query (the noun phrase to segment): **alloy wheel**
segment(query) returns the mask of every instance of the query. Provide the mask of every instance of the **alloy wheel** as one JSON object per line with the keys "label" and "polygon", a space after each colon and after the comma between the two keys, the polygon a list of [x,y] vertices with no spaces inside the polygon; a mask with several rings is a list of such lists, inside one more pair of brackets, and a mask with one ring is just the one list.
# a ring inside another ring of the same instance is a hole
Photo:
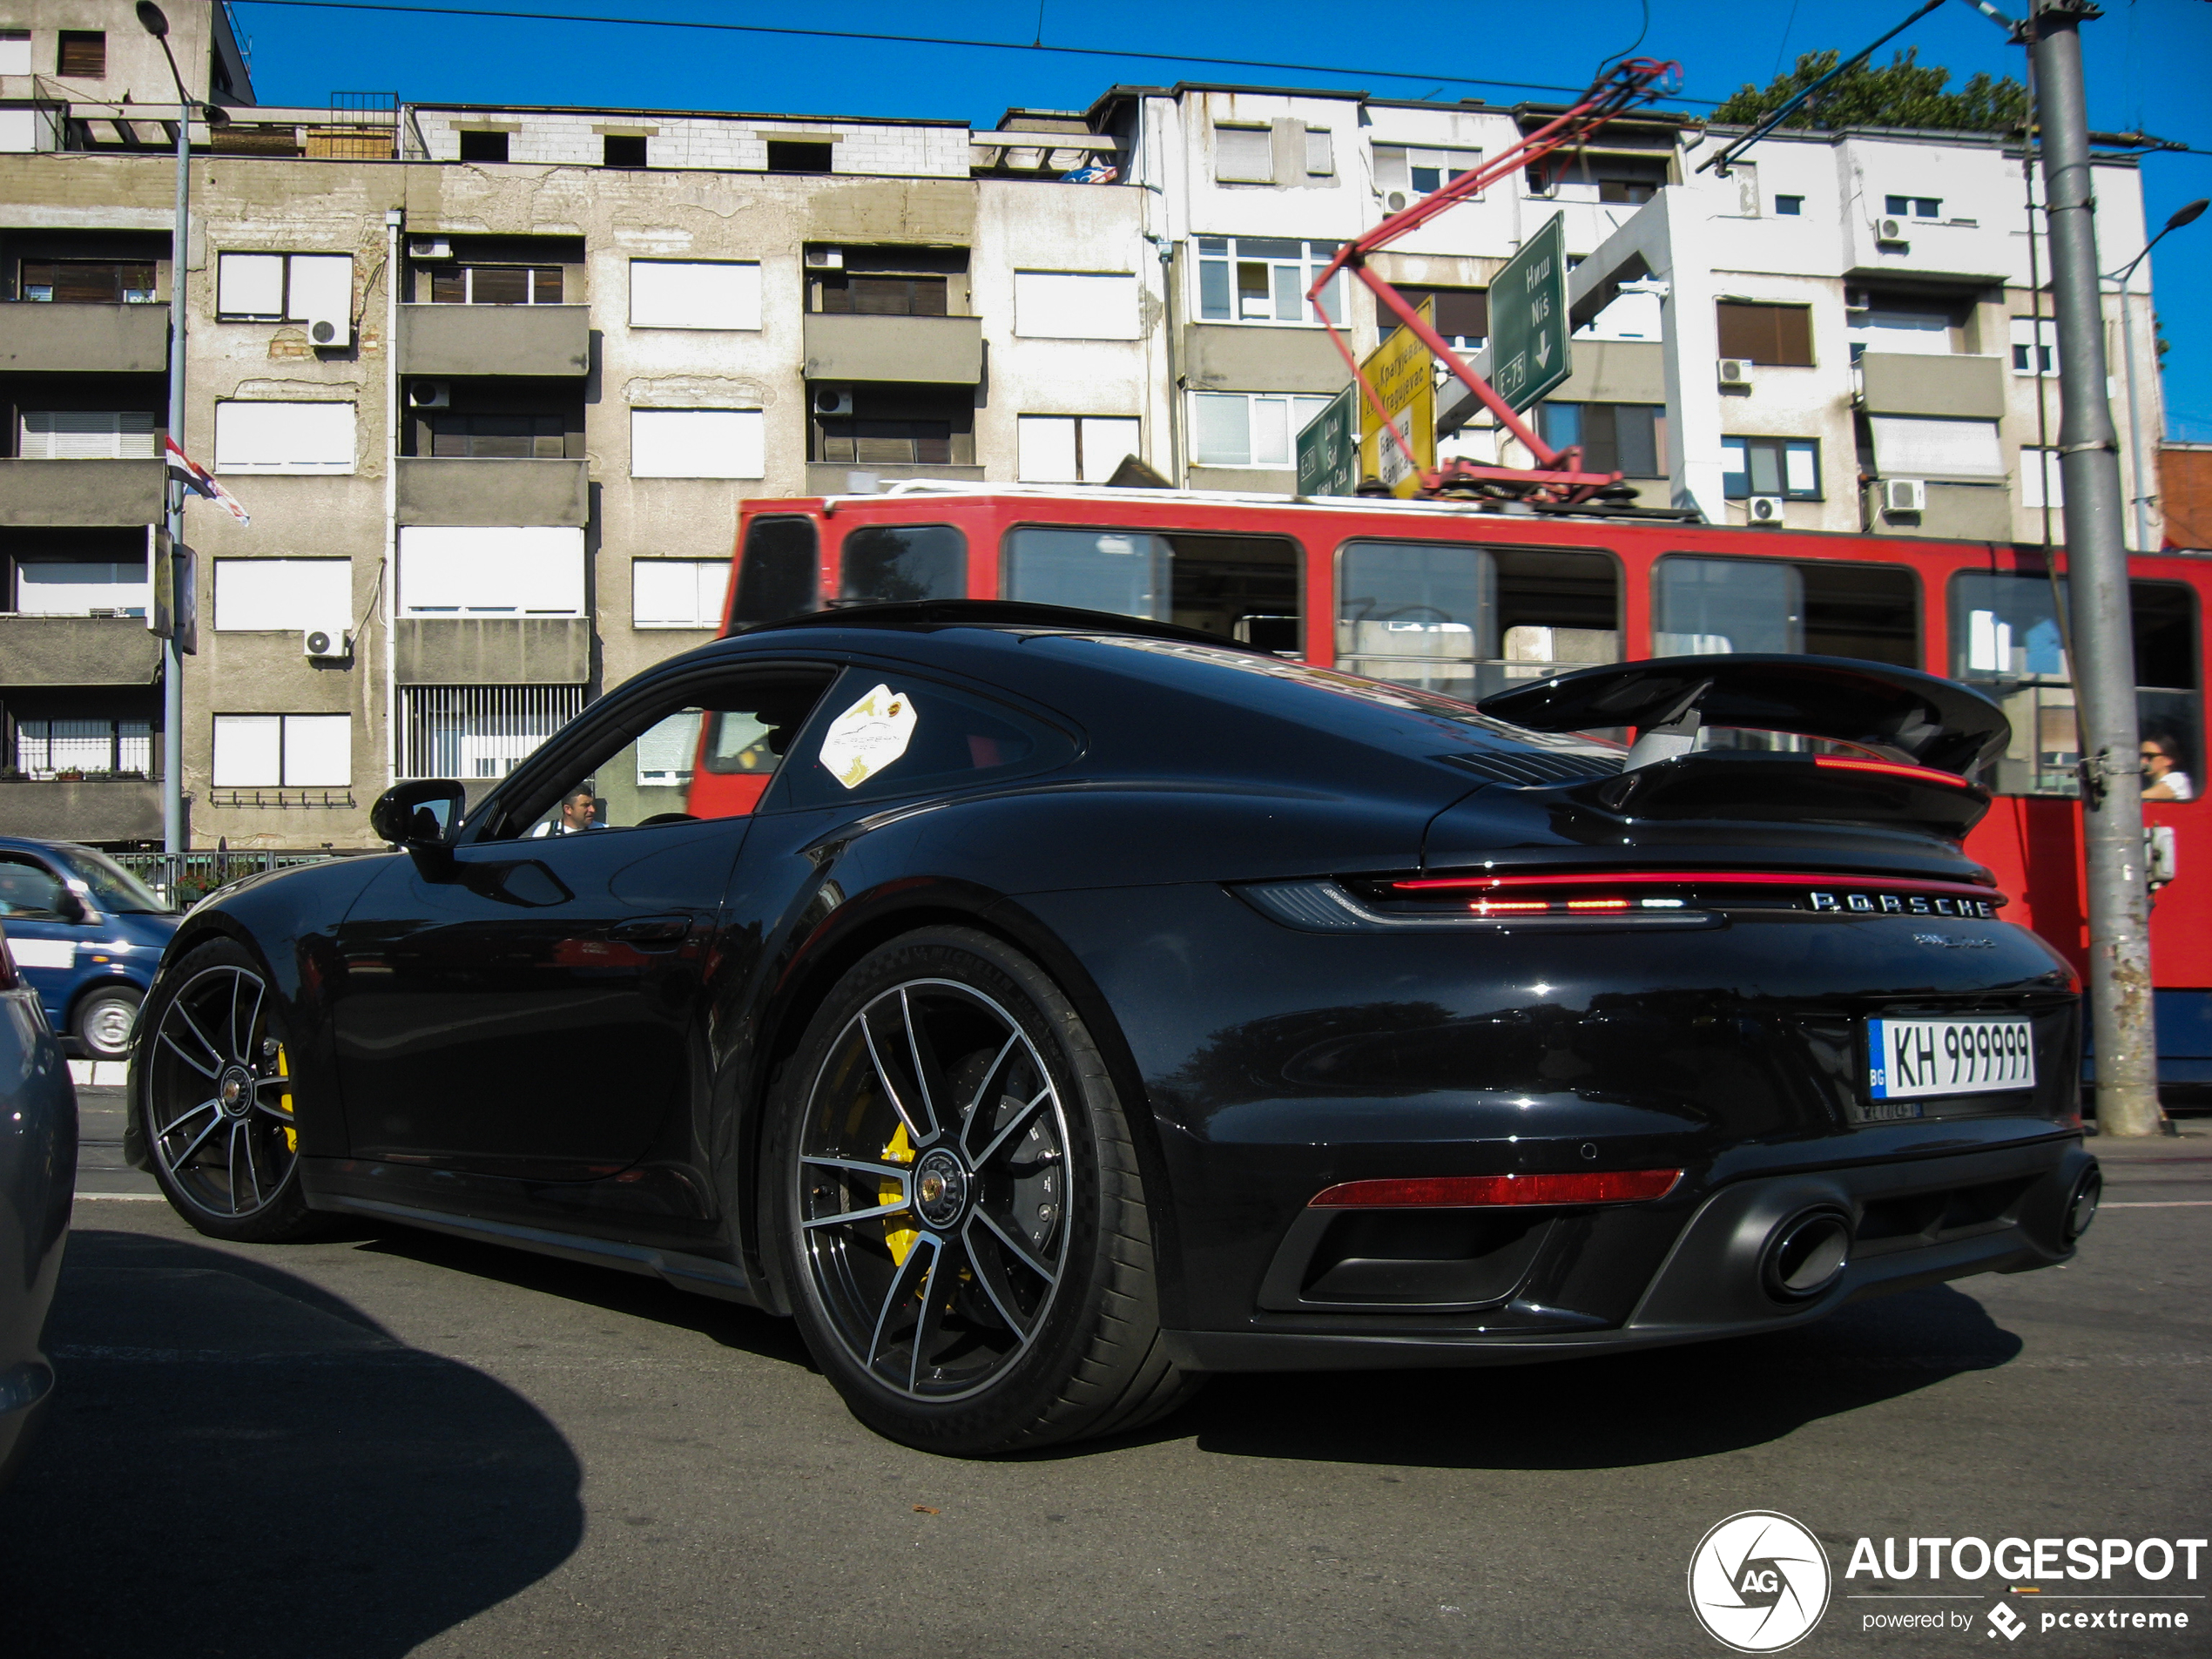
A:
{"label": "alloy wheel", "polygon": [[832,1329],[853,1361],[879,1385],[910,1399],[939,1403],[975,1394],[1016,1362],[1039,1334],[1068,1270],[1070,1138],[1064,1101],[1040,1051],[1017,1019],[991,996],[952,980],[921,977],[892,987],[865,1004],[833,1042],[808,1097],[794,1168],[799,1254]]}
{"label": "alloy wheel", "polygon": [[268,988],[257,974],[225,963],[206,968],[188,980],[162,1012],[148,1052],[148,1145],[172,1190],[212,1217],[236,1219],[264,1211],[282,1192],[297,1163],[297,1141],[288,1063],[282,1042],[268,1031]]}

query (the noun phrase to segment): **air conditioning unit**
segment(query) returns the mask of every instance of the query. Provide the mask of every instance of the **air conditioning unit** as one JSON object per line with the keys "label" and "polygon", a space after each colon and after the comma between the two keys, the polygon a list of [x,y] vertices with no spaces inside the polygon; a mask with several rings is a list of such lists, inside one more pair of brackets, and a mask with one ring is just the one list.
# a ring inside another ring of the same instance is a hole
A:
{"label": "air conditioning unit", "polygon": [[1718,362],[1717,378],[1719,386],[1723,388],[1749,388],[1751,383],[1752,365],[1749,360],[1721,359]]}
{"label": "air conditioning unit", "polygon": [[850,388],[830,386],[817,386],[812,393],[812,405],[814,415],[822,417],[851,417],[853,412],[853,397]]}
{"label": "air conditioning unit", "polygon": [[1404,211],[1413,199],[1409,192],[1402,190],[1392,190],[1383,193],[1382,201],[1386,212],[1393,214]]}
{"label": "air conditioning unit", "polygon": [[1875,220],[1875,237],[1878,245],[1904,245],[1909,241],[1906,223],[1903,219],[1885,217]]}
{"label": "air conditioning unit", "polygon": [[1752,526],[1780,526],[1784,522],[1784,498],[1771,496],[1753,496],[1747,500],[1747,522]]}
{"label": "air conditioning unit", "polygon": [[837,247],[810,247],[805,253],[805,263],[808,267],[828,269],[843,269],[843,249]]}
{"label": "air conditioning unit", "polygon": [[417,408],[446,408],[451,406],[451,388],[449,382],[439,381],[415,381],[410,383],[408,399],[410,405]]}
{"label": "air conditioning unit", "polygon": [[411,238],[408,246],[409,255],[413,259],[425,260],[442,260],[452,258],[451,240],[445,237]]}
{"label": "air conditioning unit", "polygon": [[302,631],[302,647],[305,656],[314,659],[347,658],[352,655],[352,639],[341,623],[332,626]]}
{"label": "air conditioning unit", "polygon": [[1918,515],[1925,511],[1926,487],[1925,481],[1907,478],[1892,478],[1880,481],[1881,503],[1884,513],[1893,515]]}

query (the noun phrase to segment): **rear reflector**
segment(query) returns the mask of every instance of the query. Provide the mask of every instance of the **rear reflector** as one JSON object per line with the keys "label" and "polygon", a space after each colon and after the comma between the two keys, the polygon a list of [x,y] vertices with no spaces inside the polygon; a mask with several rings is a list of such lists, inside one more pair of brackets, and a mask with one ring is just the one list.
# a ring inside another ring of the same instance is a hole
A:
{"label": "rear reflector", "polygon": [[1562,886],[1616,890],[1625,887],[1675,886],[1705,887],[1784,886],[1836,889],[1845,888],[1961,896],[2000,906],[2007,900],[1991,885],[1938,880],[1878,877],[1817,872],[1626,869],[1567,873],[1508,873],[1407,879],[1389,882],[1392,892],[1501,893],[1514,890]]}
{"label": "rear reflector", "polygon": [[1557,1174],[1472,1176],[1366,1180],[1342,1184],[1326,1189],[1310,1201],[1310,1208],[1462,1207],[1510,1205],[1565,1205],[1647,1201],[1664,1197],[1682,1178],[1679,1169]]}

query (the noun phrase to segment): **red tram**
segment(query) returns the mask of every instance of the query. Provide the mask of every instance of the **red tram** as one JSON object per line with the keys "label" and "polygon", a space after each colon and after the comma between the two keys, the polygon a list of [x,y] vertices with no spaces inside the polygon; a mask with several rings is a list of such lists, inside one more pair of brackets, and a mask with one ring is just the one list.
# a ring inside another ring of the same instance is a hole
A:
{"label": "red tram", "polygon": [[[2064,556],[2012,544],[1694,525],[1652,519],[1502,512],[1447,501],[1307,501],[1197,492],[941,484],[930,480],[879,495],[746,502],[725,617],[727,631],[829,606],[928,598],[1001,597],[1169,620],[1334,668],[1473,699],[1530,678],[1624,658],[1709,652],[1784,651],[1851,657],[1919,668],[1984,689],[2007,709],[2014,740],[1985,779],[1998,799],[1967,844],[2013,900],[2006,916],[2033,927],[2081,968],[2087,953],[2077,738],[2066,640]],[[2212,1082],[2212,889],[2206,867],[2201,621],[2212,559],[2169,553],[2132,559],[2134,634],[2149,793],[2145,805],[2162,878],[2151,920],[2162,1086],[2170,1099]],[[759,785],[701,756],[693,811],[748,811]],[[1787,745],[1772,734],[1730,733],[1716,740]]]}

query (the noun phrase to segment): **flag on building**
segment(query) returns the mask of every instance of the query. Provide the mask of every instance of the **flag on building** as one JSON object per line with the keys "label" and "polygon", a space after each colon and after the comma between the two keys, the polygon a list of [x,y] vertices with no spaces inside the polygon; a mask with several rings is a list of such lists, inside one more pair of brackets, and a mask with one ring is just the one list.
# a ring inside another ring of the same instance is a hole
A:
{"label": "flag on building", "polygon": [[164,439],[168,475],[183,484],[186,489],[219,505],[243,525],[250,526],[250,516],[245,507],[208,473],[185,455],[172,438]]}

